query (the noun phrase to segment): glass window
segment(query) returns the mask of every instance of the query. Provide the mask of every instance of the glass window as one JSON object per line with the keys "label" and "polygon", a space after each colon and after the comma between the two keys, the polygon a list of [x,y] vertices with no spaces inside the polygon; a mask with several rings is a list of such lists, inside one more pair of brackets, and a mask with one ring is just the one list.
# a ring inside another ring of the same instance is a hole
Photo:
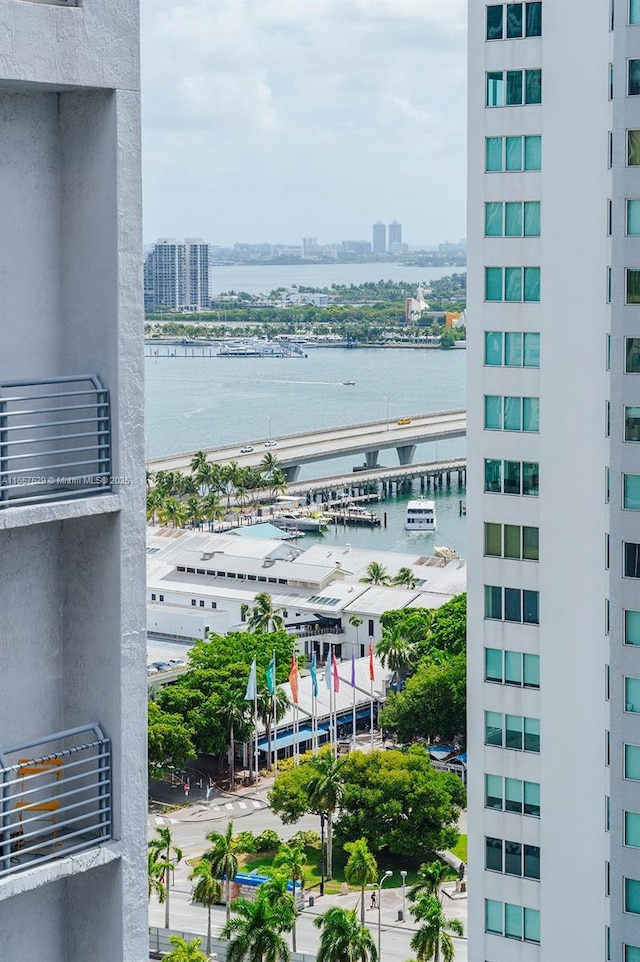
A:
{"label": "glass window", "polygon": [[640,679],[625,677],[624,681],[625,691],[625,709],[627,712],[640,713]]}
{"label": "glass window", "polygon": [[640,746],[625,744],[624,749],[624,778],[632,780],[640,780]]}
{"label": "glass window", "polygon": [[627,304],[640,304],[640,270],[636,269],[627,269],[626,274],[627,282],[626,286]]}
{"label": "glass window", "polygon": [[498,396],[485,396],[485,428],[493,430],[501,430],[502,426],[502,398]]}
{"label": "glass window", "polygon": [[523,413],[523,431],[535,433],[539,432],[539,398],[535,397],[526,397],[522,399],[523,403],[522,407]]}
{"label": "glass window", "polygon": [[520,652],[504,651],[504,683],[508,684],[521,686],[522,682],[522,655]]}
{"label": "glass window", "polygon": [[519,559],[521,556],[521,528],[517,525],[511,525],[505,524],[504,529],[504,554],[505,558]]}
{"label": "glass window", "polygon": [[522,398],[518,397],[504,397],[504,430],[511,431],[522,431]]}
{"label": "glass window", "polygon": [[522,492],[524,496],[538,496],[539,492],[538,484],[539,480],[539,466],[537,462],[522,462]]}
{"label": "glass window", "polygon": [[485,618],[495,620],[502,620],[502,588],[495,586],[485,585]]}
{"label": "glass window", "polygon": [[640,914],[640,881],[632,879],[625,878],[624,883],[624,911],[635,914]]}
{"label": "glass window", "polygon": [[503,871],[503,849],[502,840],[490,837],[485,837],[486,857],[486,869],[501,872]]}
{"label": "glass window", "polygon": [[505,715],[505,747],[518,750],[523,750],[523,720],[522,716],[508,715]]}
{"label": "glass window", "polygon": [[485,556],[501,557],[502,553],[502,548],[501,525],[494,523],[485,523],[484,527],[485,533]]}
{"label": "glass window", "polygon": [[[488,745],[502,746],[502,714],[488,711],[485,714],[485,743]],[[638,778],[640,778],[640,761],[639,759],[638,774]],[[640,749],[638,751],[640,755]]]}
{"label": "glass window", "polygon": [[524,136],[524,169],[528,171],[537,170],[541,170],[541,135]]}
{"label": "glass window", "polygon": [[506,366],[518,367],[522,366],[522,349],[523,335],[518,332],[506,332],[504,336],[505,351],[504,354],[504,362]]}
{"label": "glass window", "polygon": [[634,610],[625,610],[624,617],[625,630],[624,643],[628,645],[640,645],[640,611]]}
{"label": "glass window", "polygon": [[524,750],[536,753],[540,753],[540,724],[538,719],[524,717]]}
{"label": "glass window", "polygon": [[485,365],[490,366],[502,366],[502,349],[503,337],[502,332],[497,332],[489,331],[485,333]]}
{"label": "glass window", "polygon": [[516,267],[505,267],[505,301],[517,302],[522,301],[522,268]]}
{"label": "glass window", "polygon": [[635,24],[640,23],[640,0],[629,0],[629,24]]}
{"label": "glass window", "polygon": [[504,872],[509,875],[522,876],[522,844],[513,841],[505,840],[504,845]]}
{"label": "glass window", "polygon": [[624,816],[624,844],[633,847],[640,847],[640,814],[632,812],[625,811]]}
{"label": "glass window", "polygon": [[490,681],[496,681],[501,683],[503,679],[502,665],[503,655],[500,649],[485,648],[485,680]]}
{"label": "glass window", "polygon": [[640,510],[640,475],[625,475],[623,477],[623,508],[633,510]]}
{"label": "glass window", "polygon": [[503,167],[502,153],[503,149],[503,138],[499,137],[489,137],[485,139],[485,170],[488,172],[497,172],[502,171]]}
{"label": "glass window", "polygon": [[535,879],[540,879],[540,849],[538,846],[524,845],[524,877]]}
{"label": "glass window", "polygon": [[538,37],[542,35],[542,4],[539,0],[535,2],[530,2],[526,4],[526,37]]}
{"label": "glass window", "polygon": [[514,494],[519,495],[521,492],[521,464],[517,461],[504,461],[504,494]]}
{"label": "glass window", "polygon": [[625,406],[625,441],[640,441],[640,406]]}
{"label": "glass window", "polygon": [[630,166],[640,165],[640,130],[627,130],[627,164]]}
{"label": "glass window", "polygon": [[502,462],[499,460],[486,459],[484,463],[485,471],[485,492],[499,493],[502,489]]}
{"label": "glass window", "polygon": [[531,201],[529,202],[524,202],[524,236],[540,236],[540,201]]}
{"label": "glass window", "polygon": [[485,899],[485,932],[503,935],[503,903],[493,900]]}
{"label": "glass window", "polygon": [[521,105],[523,101],[523,74],[522,70],[510,70],[506,72],[506,106]]}
{"label": "glass window", "polygon": [[506,621],[516,622],[520,623],[522,620],[522,604],[521,606],[522,597],[520,589],[509,588],[505,588],[504,593],[505,610],[504,617]]}
{"label": "glass window", "polygon": [[530,70],[525,70],[525,104],[540,104],[542,101],[542,71],[539,69],[532,69]]}
{"label": "glass window", "polygon": [[494,267],[487,267],[485,270],[485,301],[501,301],[503,298],[502,283],[502,268]]}
{"label": "glass window", "polygon": [[523,791],[523,782],[519,779],[505,778],[505,810],[520,814],[522,813]]}
{"label": "glass window", "polygon": [[522,236],[523,232],[523,204],[520,202],[506,202],[504,206],[505,208],[504,231],[505,236]]}
{"label": "glass window", "polygon": [[514,39],[521,38],[523,34],[523,3],[509,3],[507,6],[507,39]]}
{"label": "glass window", "polygon": [[640,235],[640,200],[636,199],[628,199],[626,203],[626,230],[628,235],[635,236]]}
{"label": "glass window", "polygon": [[632,96],[640,94],[640,59],[630,59],[628,63],[628,94]]}
{"label": "glass window", "polygon": [[539,561],[539,528],[530,526],[523,526],[522,533],[522,559]]}
{"label": "glass window", "polygon": [[640,338],[630,337],[625,339],[625,372],[635,374],[640,373]]}
{"label": "glass window", "polygon": [[485,236],[502,236],[503,232],[503,204],[495,202],[487,202],[485,205]]}
{"label": "glass window", "polygon": [[523,653],[523,682],[525,687],[536,688],[540,688],[539,656],[533,654]]}
{"label": "glass window", "polygon": [[505,91],[504,76],[502,71],[487,72],[486,105],[492,107],[504,106],[504,95]]}
{"label": "glass window", "polygon": [[624,962],[640,962],[640,947],[633,946],[629,945],[624,945]]}
{"label": "glass window", "polygon": [[539,591],[523,590],[523,619],[524,623],[535,624],[539,624]]}
{"label": "glass window", "polygon": [[524,940],[540,944],[540,911],[524,907]]}
{"label": "glass window", "polygon": [[624,576],[631,578],[640,578],[640,544],[627,542],[623,544],[624,550]]}
{"label": "glass window", "polygon": [[487,7],[487,19],[486,40],[493,40],[502,39],[503,33],[503,4],[498,5],[491,5]]}
{"label": "glass window", "polygon": [[[506,170],[511,172],[516,171],[521,171],[523,168],[522,136],[515,137],[506,137]],[[526,149],[526,140],[529,138],[525,138],[525,151]]]}
{"label": "glass window", "polygon": [[524,813],[531,816],[540,817],[540,787],[539,783],[530,782],[524,781]]}
{"label": "glass window", "polygon": [[540,302],[540,267],[524,267],[524,300],[530,302]]}
{"label": "glass window", "polygon": [[502,801],[503,785],[503,781],[502,777],[493,775],[485,774],[485,806],[491,808],[502,810],[503,805]]}

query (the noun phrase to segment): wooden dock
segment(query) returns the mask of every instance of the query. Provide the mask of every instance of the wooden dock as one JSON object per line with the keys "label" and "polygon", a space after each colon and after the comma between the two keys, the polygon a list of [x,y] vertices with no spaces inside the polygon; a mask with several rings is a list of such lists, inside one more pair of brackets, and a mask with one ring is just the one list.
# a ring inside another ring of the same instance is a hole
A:
{"label": "wooden dock", "polygon": [[374,512],[363,509],[351,508],[347,506],[336,509],[329,509],[324,513],[335,525],[375,527],[381,525],[381,519],[380,515]]}

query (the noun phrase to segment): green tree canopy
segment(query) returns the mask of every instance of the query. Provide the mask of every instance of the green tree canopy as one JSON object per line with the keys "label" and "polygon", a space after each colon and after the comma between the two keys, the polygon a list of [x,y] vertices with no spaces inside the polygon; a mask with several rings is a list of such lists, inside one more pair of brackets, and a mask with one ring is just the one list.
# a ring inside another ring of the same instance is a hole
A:
{"label": "green tree canopy", "polygon": [[281,934],[291,924],[291,913],[279,906],[273,904],[263,895],[259,895],[253,903],[243,898],[234,900],[233,905],[234,918],[228,920],[222,931],[222,937],[230,939],[227,952],[227,962],[289,962],[290,956],[289,949]]}
{"label": "green tree canopy", "polygon": [[172,767],[182,768],[190,760],[196,757],[195,747],[193,743],[193,730],[184,724],[182,716],[178,714],[173,714],[163,711],[156,703],[148,702],[148,761],[150,778],[158,778]]}
{"label": "green tree canopy", "polygon": [[345,867],[345,879],[351,885],[358,885],[361,891],[360,902],[360,922],[363,927],[365,923],[365,889],[366,885],[377,881],[378,868],[376,859],[369,849],[366,839],[361,838],[351,842],[345,842],[344,849],[350,854]]}
{"label": "green tree canopy", "polygon": [[317,962],[377,962],[378,954],[374,939],[368,929],[359,924],[355,911],[334,906],[322,915],[315,917],[312,924],[321,929],[319,946],[316,958]]}
{"label": "green tree canopy", "polygon": [[401,741],[408,742],[418,737],[432,737],[437,734],[447,741],[465,734],[466,728],[466,658],[464,654],[458,654],[437,663],[422,659],[415,673],[407,682],[404,690],[390,695],[380,715],[381,724],[395,731]]}

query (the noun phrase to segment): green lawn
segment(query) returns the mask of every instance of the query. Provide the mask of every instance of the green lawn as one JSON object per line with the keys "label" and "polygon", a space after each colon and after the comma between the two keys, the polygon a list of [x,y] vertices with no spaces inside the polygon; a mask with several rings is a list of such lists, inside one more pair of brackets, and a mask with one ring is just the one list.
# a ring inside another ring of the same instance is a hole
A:
{"label": "green lawn", "polygon": [[468,864],[467,851],[467,835],[460,835],[457,844],[451,851],[467,865]]}

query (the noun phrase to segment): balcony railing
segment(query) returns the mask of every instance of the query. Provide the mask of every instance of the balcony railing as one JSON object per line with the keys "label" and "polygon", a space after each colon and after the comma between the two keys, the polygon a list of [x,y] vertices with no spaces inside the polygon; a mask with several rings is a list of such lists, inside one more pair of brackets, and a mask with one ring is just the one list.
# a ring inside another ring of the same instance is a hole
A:
{"label": "balcony railing", "polygon": [[111,838],[111,775],[110,744],[96,723],[12,747],[0,752],[0,878],[92,847]]}
{"label": "balcony railing", "polygon": [[109,395],[96,375],[81,375],[34,381],[11,381],[0,383],[0,509],[13,506],[48,502],[52,500],[85,497],[111,490],[111,451]]}

